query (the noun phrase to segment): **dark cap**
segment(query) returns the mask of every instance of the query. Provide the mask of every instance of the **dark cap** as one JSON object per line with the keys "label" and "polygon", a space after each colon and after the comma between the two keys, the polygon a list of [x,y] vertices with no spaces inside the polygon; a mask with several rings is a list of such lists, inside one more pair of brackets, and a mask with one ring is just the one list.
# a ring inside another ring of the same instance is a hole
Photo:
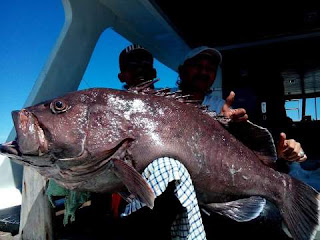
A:
{"label": "dark cap", "polygon": [[141,46],[137,44],[132,44],[124,49],[120,54],[119,59],[119,64],[120,70],[121,72],[126,71],[126,69],[130,63],[140,63],[153,65],[153,57],[151,53]]}

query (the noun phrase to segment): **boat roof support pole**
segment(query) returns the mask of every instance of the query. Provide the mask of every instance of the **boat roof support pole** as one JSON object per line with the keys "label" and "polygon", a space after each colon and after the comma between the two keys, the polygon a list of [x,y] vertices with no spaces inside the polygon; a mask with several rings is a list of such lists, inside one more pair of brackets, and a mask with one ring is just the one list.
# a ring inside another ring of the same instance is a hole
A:
{"label": "boat roof support pole", "polygon": [[[112,26],[116,19],[115,15],[97,0],[62,0],[65,11],[65,23],[60,35],[47,62],[39,76],[24,106],[29,106],[64,94],[68,92],[77,90],[98,39],[101,34],[107,27]],[[38,239],[53,239],[51,208],[45,193],[46,187],[46,179],[29,167],[25,167],[23,174],[23,188],[20,227],[20,231],[21,239],[29,240]]]}

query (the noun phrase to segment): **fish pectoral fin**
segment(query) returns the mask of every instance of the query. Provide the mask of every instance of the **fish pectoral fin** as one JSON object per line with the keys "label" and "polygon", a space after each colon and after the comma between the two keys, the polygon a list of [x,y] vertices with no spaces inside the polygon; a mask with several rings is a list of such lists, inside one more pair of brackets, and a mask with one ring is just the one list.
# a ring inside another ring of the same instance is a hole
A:
{"label": "fish pectoral fin", "polygon": [[205,210],[217,213],[230,218],[238,222],[244,222],[252,220],[259,216],[259,215],[263,210],[266,203],[266,201],[264,198],[256,196],[252,196],[252,197],[229,202],[222,203],[218,203],[202,204],[202,206]]}
{"label": "fish pectoral fin", "polygon": [[129,165],[125,162],[119,159],[110,159],[113,163],[113,170],[117,177],[119,177],[121,181],[122,181],[129,191],[131,193],[137,197],[141,202],[145,203],[148,207],[152,209],[154,205],[155,195],[153,191],[147,182],[133,167]]}

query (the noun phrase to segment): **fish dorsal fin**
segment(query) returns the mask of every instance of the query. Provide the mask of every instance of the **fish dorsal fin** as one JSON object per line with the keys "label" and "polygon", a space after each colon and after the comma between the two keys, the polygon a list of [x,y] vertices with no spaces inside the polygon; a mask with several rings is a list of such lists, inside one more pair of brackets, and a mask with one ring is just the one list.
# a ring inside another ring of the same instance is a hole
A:
{"label": "fish dorsal fin", "polygon": [[193,101],[189,99],[191,95],[186,95],[181,93],[183,92],[179,90],[177,91],[172,92],[170,89],[171,88],[163,88],[165,89],[161,89],[154,92],[154,95],[169,98],[176,100],[180,102],[187,103],[194,103],[198,104],[202,103],[198,101]]}
{"label": "fish dorsal fin", "polygon": [[155,83],[159,81],[159,79],[154,79],[152,80],[145,81],[141,83],[136,86],[132,87],[128,89],[129,92],[140,93],[144,93],[148,94],[153,93],[156,91],[150,87]]}
{"label": "fish dorsal fin", "polygon": [[218,203],[202,204],[201,206],[203,211],[203,208],[205,212],[210,215],[210,212],[214,212],[219,214],[230,218],[238,222],[244,222],[252,220],[258,217],[263,210],[266,203],[265,199],[258,196],[252,196],[252,197],[229,202],[222,203]]}
{"label": "fish dorsal fin", "polygon": [[167,87],[165,88],[159,89],[155,91],[155,95],[157,95],[161,96],[166,93],[171,91],[171,89]]}
{"label": "fish dorsal fin", "polygon": [[274,142],[271,133],[267,129],[257,125],[249,121],[243,122],[234,122],[230,121],[228,124],[227,130],[246,146],[252,150],[263,163],[269,166],[273,164],[277,159],[277,154]]}
{"label": "fish dorsal fin", "polygon": [[205,112],[209,111],[207,106],[200,105],[202,104],[202,100],[194,100],[192,99],[192,95],[188,94],[183,94],[181,90],[173,91],[172,92],[170,88],[154,89],[150,87],[155,83],[159,81],[159,79],[156,79],[152,80],[146,81],[134,87],[128,89],[129,92],[131,92],[139,94],[143,94],[154,95],[167,98],[173,99],[179,102],[184,103],[188,105],[193,105],[199,109]]}
{"label": "fish dorsal fin", "polygon": [[151,83],[152,84],[157,81],[153,81],[151,82],[145,82],[143,86],[141,87],[138,86],[133,88],[130,88],[129,91],[132,92],[144,94],[154,95],[175,100],[182,103],[191,104],[201,109],[206,109],[207,111],[208,107],[207,106],[203,106],[201,105],[202,101],[200,100],[194,100],[190,99],[193,95],[183,94],[181,90],[175,91],[171,91],[171,89],[169,88],[164,88],[156,90],[151,88],[149,88]]}

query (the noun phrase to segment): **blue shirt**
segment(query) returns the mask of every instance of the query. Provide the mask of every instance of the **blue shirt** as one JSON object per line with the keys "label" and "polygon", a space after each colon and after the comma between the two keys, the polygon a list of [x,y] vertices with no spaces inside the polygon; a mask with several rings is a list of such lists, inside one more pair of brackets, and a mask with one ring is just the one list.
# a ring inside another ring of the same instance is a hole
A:
{"label": "blue shirt", "polygon": [[220,114],[223,107],[225,103],[225,101],[219,97],[209,94],[207,95],[206,95],[203,102],[202,101],[202,105],[207,105],[209,109],[209,110],[214,111],[218,114]]}

